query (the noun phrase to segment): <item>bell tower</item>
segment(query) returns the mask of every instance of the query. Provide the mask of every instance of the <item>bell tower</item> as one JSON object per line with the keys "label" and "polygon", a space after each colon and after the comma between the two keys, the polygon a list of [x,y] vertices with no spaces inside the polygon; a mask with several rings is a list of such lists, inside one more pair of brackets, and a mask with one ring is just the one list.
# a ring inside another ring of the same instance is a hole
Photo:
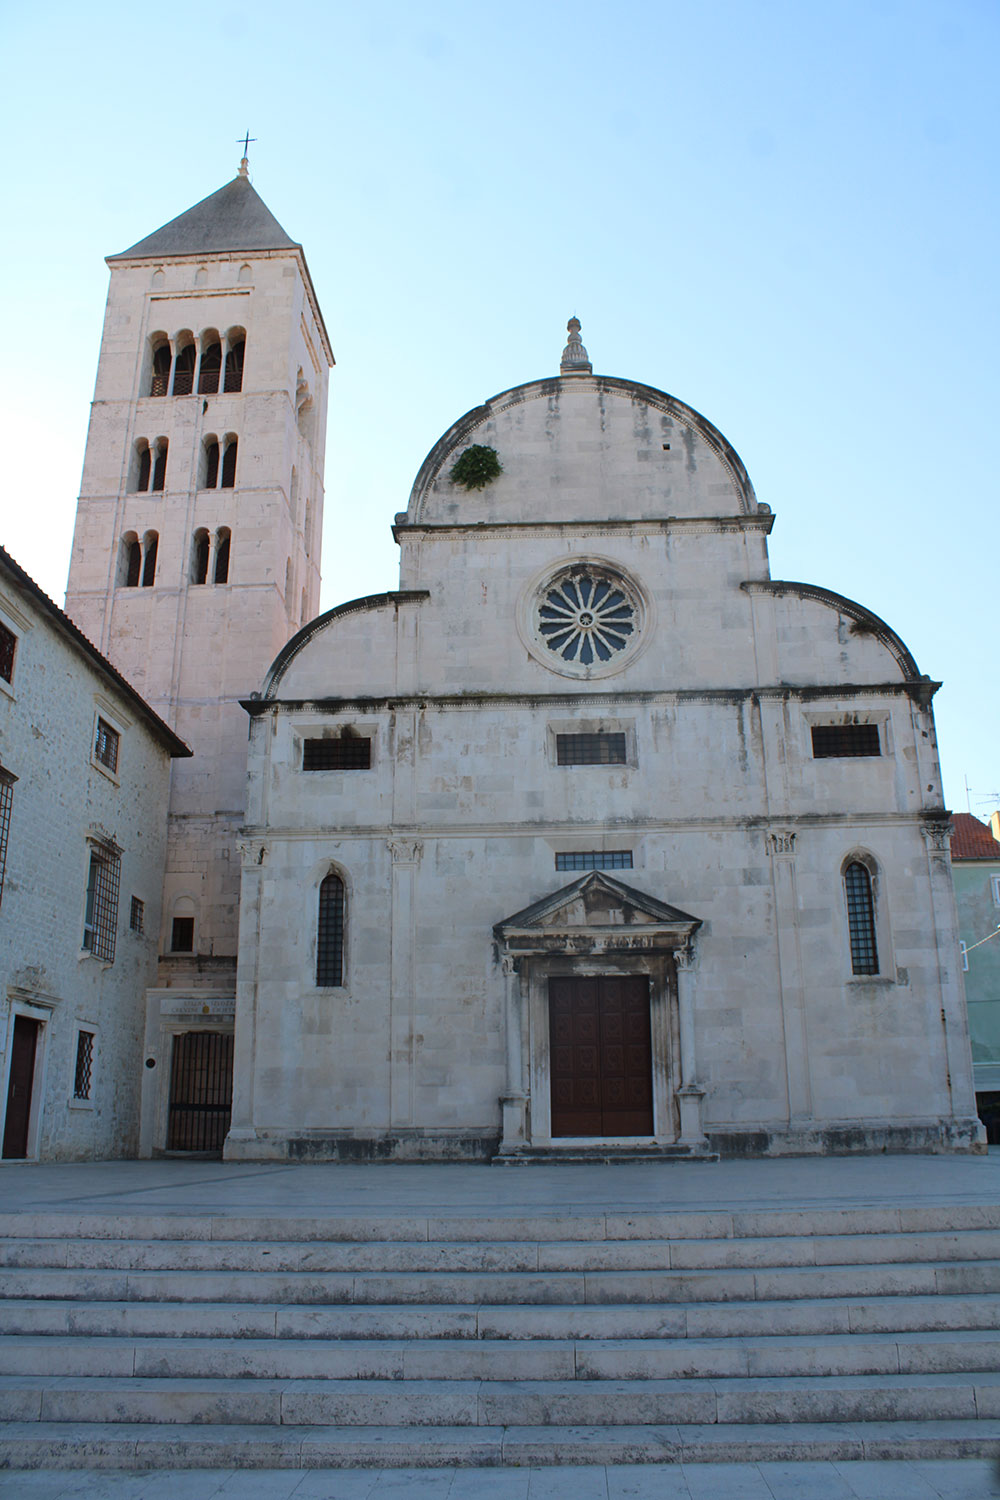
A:
{"label": "bell tower", "polygon": [[108,258],[111,276],[65,603],[68,613],[194,752],[177,766],[171,785],[160,986],[231,995],[235,985],[240,870],[235,837],[244,815],[248,725],[239,701],[257,689],[275,654],[318,609],[326,407],[332,352],[302,247],[287,235],[250,184],[245,157],[234,180],[130,248]]}

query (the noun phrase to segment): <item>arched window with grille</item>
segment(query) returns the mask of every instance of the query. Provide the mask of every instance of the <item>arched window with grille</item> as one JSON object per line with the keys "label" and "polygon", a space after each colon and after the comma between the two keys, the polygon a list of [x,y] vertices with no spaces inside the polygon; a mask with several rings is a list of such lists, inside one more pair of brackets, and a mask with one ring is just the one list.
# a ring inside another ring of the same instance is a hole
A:
{"label": "arched window with grille", "polygon": [[223,458],[220,488],[233,488],[235,484],[238,442],[235,436],[230,435],[227,439]]}
{"label": "arched window with grille", "polygon": [[198,394],[209,395],[218,393],[221,375],[222,361],[222,346],[217,333],[213,330],[209,330],[202,337],[202,353],[199,373]]}
{"label": "arched window with grille", "polygon": [[193,583],[202,585],[207,582],[209,563],[210,539],[208,529],[200,528],[195,533],[193,541],[191,578]]}
{"label": "arched window with grille", "polygon": [[346,910],[344,882],[336,873],[330,873],[322,882],[319,889],[319,908],[318,913],[316,987],[333,987],[342,985],[344,976],[344,954]]}
{"label": "arched window with grille", "polygon": [[217,531],[216,538],[214,578],[215,584],[224,584],[228,582],[229,575],[231,540],[231,534],[228,528],[222,527]]}
{"label": "arched window with grille", "polygon": [[176,396],[190,395],[193,391],[197,350],[193,337],[189,332],[179,335],[178,341],[179,347],[174,363],[172,394]]}
{"label": "arched window with grille", "polygon": [[854,975],[875,975],[879,973],[875,902],[872,874],[868,867],[858,859],[852,859],[844,869],[844,879],[852,969]]}
{"label": "arched window with grille", "polygon": [[242,391],[245,351],[245,336],[242,330],[232,329],[228,336],[229,347],[226,355],[225,366],[224,391],[228,393],[237,393]]}
{"label": "arched window with grille", "polygon": [[149,391],[149,395],[153,397],[167,396],[171,366],[171,350],[165,334],[154,335],[154,344],[152,356],[152,367]]}
{"label": "arched window with grille", "polygon": [[143,566],[141,582],[143,587],[151,587],[155,581],[158,546],[158,533],[150,531],[145,534],[143,541]]}

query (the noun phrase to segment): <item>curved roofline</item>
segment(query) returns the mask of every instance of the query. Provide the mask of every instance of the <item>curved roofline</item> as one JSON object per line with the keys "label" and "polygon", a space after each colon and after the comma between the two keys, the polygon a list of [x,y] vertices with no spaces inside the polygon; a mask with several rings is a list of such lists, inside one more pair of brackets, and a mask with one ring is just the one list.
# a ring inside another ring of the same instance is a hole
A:
{"label": "curved roofline", "polygon": [[859,603],[835,592],[815,585],[800,582],[769,579],[744,581],[740,586],[747,592],[768,592],[780,595],[795,595],[803,599],[809,598],[826,605],[851,618],[860,629],[858,633],[869,634],[875,637],[893,656],[905,680],[909,682],[930,683],[930,679],[920,672],[914,657],[900,637],[889,625],[872,611]]}
{"label": "curved roofline", "polygon": [[452,451],[494,412],[530,400],[548,396],[565,388],[580,386],[636,396],[651,406],[673,417],[696,431],[730,472],[740,498],[744,514],[754,514],[759,509],[756,495],[742,460],[722,433],[704,416],[678,399],[656,388],[615,377],[595,375],[572,375],[536,380],[498,393],[457,420],[438,441],[425,458],[412,487],[407,512],[417,522],[424,497]]}
{"label": "curved roofline", "polygon": [[332,608],[304,625],[281,649],[268,670],[259,699],[273,701],[276,689],[289,666],[302,648],[317,634],[336,618],[354,613],[370,611],[392,605],[420,602],[430,597],[429,590],[411,590],[407,591],[391,591],[350,600]]}

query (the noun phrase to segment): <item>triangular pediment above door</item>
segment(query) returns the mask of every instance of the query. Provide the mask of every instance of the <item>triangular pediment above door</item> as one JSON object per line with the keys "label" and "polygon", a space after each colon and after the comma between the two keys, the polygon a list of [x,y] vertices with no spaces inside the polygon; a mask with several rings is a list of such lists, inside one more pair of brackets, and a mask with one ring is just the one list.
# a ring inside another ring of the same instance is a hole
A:
{"label": "triangular pediment above door", "polygon": [[673,948],[688,942],[702,921],[600,871],[592,871],[494,926],[494,936],[507,947],[527,949],[533,946],[546,947],[553,941],[589,938],[604,943],[617,937],[624,941],[631,933],[639,941],[644,937],[658,946]]}

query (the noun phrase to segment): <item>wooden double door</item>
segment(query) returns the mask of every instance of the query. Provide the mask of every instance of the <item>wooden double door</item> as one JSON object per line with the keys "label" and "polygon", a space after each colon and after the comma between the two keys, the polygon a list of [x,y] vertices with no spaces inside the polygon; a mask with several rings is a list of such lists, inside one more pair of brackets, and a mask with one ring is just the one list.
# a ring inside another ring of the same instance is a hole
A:
{"label": "wooden double door", "polygon": [[556,977],[549,979],[549,1004],[552,1136],[626,1137],[654,1134],[649,979],[644,976],[618,976],[604,977]]}

